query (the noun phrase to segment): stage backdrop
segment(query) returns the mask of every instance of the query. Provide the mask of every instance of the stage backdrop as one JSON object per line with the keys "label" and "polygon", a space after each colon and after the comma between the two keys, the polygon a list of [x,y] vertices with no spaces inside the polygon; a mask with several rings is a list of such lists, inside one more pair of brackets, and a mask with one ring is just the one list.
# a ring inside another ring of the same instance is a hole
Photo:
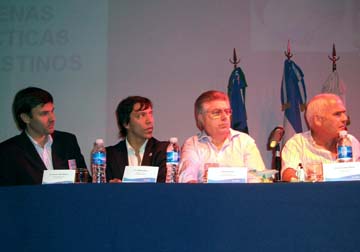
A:
{"label": "stage backdrop", "polygon": [[87,163],[92,144],[96,138],[104,138],[107,146],[118,142],[118,132],[114,112],[119,101],[130,95],[148,96],[154,103],[155,128],[154,137],[165,140],[172,136],[179,137],[181,144],[188,137],[197,133],[193,113],[193,103],[201,92],[211,89],[227,91],[228,78],[234,66],[229,63],[233,48],[237,49],[241,67],[247,79],[246,107],[250,134],[256,141],[266,164],[270,168],[271,153],[266,150],[266,141],[273,127],[283,124],[283,114],[281,110],[280,89],[287,41],[290,40],[294,61],[303,69],[309,98],[318,93],[333,68],[328,58],[334,42],[340,59],[337,64],[338,71],[347,88],[346,101],[351,120],[349,132],[360,138],[360,115],[357,110],[360,104],[358,98],[360,78],[359,72],[360,48],[360,4],[355,0],[336,1],[318,0],[257,0],[249,1],[227,0],[223,1],[213,0],[182,1],[168,0],[145,1],[117,0],[100,1],[94,0],[63,1],[27,0],[10,1],[2,0],[0,6],[0,113],[1,119],[0,142],[18,133],[11,115],[11,104],[15,93],[20,89],[30,85],[38,86],[49,90],[55,98],[57,129],[76,133]]}

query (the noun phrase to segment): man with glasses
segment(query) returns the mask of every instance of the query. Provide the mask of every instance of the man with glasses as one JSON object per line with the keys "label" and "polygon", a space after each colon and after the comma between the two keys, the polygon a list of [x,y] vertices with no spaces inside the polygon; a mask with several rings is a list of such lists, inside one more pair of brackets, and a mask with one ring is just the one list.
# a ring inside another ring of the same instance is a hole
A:
{"label": "man with glasses", "polygon": [[208,163],[215,163],[221,166],[246,167],[250,170],[264,170],[265,168],[262,158],[253,138],[246,134],[230,128],[231,120],[231,110],[228,96],[223,92],[211,90],[203,93],[198,97],[195,103],[195,116],[196,124],[201,132],[197,135],[193,136],[186,140],[182,148],[179,182],[188,183],[203,183],[204,173],[204,166]]}

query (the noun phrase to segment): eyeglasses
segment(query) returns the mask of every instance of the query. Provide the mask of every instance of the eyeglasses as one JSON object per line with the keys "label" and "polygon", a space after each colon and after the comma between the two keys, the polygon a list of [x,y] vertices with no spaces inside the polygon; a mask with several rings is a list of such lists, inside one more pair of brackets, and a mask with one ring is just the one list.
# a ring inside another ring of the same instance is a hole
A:
{"label": "eyeglasses", "polygon": [[222,115],[224,112],[225,116],[231,116],[232,112],[233,111],[229,108],[225,109],[216,109],[209,111],[205,111],[201,113],[208,113],[212,119],[219,119]]}

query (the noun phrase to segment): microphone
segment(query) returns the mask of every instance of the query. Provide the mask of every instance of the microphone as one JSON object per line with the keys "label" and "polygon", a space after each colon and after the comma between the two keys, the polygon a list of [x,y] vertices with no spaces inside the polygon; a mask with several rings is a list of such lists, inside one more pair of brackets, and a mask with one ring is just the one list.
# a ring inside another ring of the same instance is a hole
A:
{"label": "microphone", "polygon": [[270,134],[268,141],[267,148],[268,146],[268,150],[272,150],[273,149],[278,145],[282,138],[285,132],[284,128],[282,126],[278,126],[274,128]]}
{"label": "microphone", "polygon": [[281,181],[281,159],[280,146],[279,144],[285,132],[284,128],[282,126],[278,126],[274,128],[270,134],[267,145],[268,150],[272,150],[273,152],[272,167],[274,167],[278,172],[275,176],[275,180],[273,181]]}

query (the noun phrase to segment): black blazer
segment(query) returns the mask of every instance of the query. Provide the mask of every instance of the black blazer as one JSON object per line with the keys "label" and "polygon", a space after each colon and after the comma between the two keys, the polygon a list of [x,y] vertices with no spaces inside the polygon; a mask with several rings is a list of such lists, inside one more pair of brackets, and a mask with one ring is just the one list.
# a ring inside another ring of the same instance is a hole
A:
{"label": "black blazer", "polygon": [[[141,165],[148,166],[158,166],[159,168],[157,182],[165,182],[166,174],[166,149],[169,143],[170,142],[164,141],[159,141],[154,138],[150,138],[147,143],[145,149],[144,155],[142,160]],[[107,160],[106,175],[108,181],[115,178],[122,179],[124,172],[125,168],[128,164],[128,155],[126,145],[126,141],[122,140],[117,144],[113,146],[106,147],[107,156]]]}
{"label": "black blazer", "polygon": [[[2,161],[0,168],[0,185],[27,185],[40,184],[42,183],[43,171],[46,170],[46,167],[31,141],[24,131],[21,134],[11,138],[1,143],[0,144],[0,158]],[[76,161],[77,167],[85,168],[86,164],[82,155],[75,135],[65,132],[55,131],[52,135],[53,140],[52,149],[52,160],[54,169],[69,169],[68,160],[75,159]]]}

